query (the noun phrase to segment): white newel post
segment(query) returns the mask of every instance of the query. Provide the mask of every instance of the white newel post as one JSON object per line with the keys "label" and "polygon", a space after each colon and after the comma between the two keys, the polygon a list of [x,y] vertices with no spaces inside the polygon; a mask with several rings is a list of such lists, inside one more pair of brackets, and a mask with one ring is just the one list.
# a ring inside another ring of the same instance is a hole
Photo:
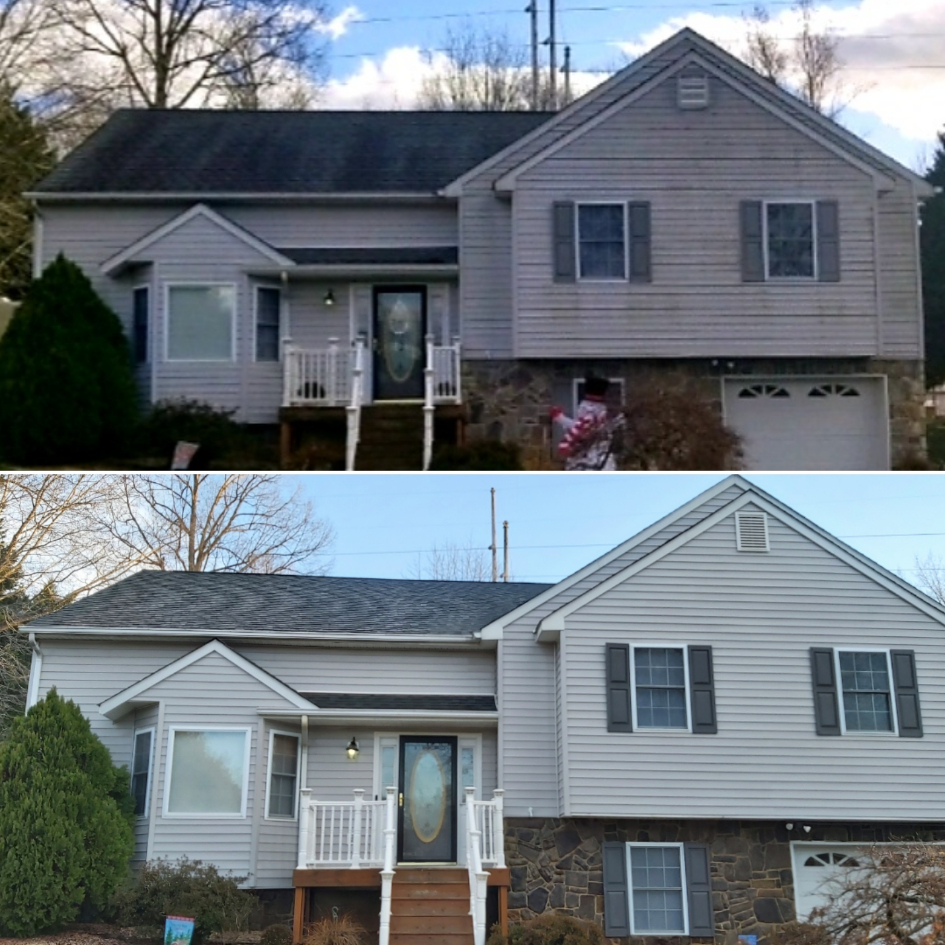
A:
{"label": "white newel post", "polygon": [[496,867],[504,869],[506,865],[504,845],[504,789],[495,789],[493,793],[495,808],[493,822],[494,837],[493,844],[496,860]]}
{"label": "white newel post", "polygon": [[298,869],[308,869],[308,852],[311,847],[312,817],[312,811],[310,803],[312,790],[308,788],[302,788],[300,792],[301,796],[300,807],[300,824],[298,858]]}
{"label": "white newel post", "polygon": [[381,872],[382,884],[380,923],[379,936],[379,945],[389,945],[390,935],[391,902],[396,838],[396,815],[395,786],[386,786],[386,817],[384,833],[385,842],[384,851],[384,866]]}
{"label": "white newel post", "polygon": [[354,802],[353,821],[351,847],[351,869],[359,869],[361,864],[360,859],[362,826],[363,804],[364,789],[354,789]]}
{"label": "white newel post", "polygon": [[292,341],[290,337],[285,337],[282,342],[283,384],[283,406],[291,406],[293,397],[293,393],[297,388],[293,377],[296,365],[296,361],[294,357],[294,350],[292,346]]}
{"label": "white newel post", "polygon": [[478,827],[478,821],[475,809],[475,787],[465,787],[467,819],[467,863],[470,887],[470,914],[472,918],[475,945],[484,945],[486,937],[486,905],[488,873],[482,869],[482,834]]}
{"label": "white newel post", "polygon": [[337,386],[338,355],[339,349],[339,339],[335,337],[329,338],[328,354],[327,377],[327,390],[326,392],[329,405],[334,406],[336,402]]}
{"label": "white newel post", "polygon": [[461,340],[459,336],[455,336],[453,345],[454,351],[455,389],[455,395],[456,403],[462,403],[462,384],[461,361]]}
{"label": "white newel post", "polygon": [[426,334],[426,365],[424,370],[425,388],[425,397],[423,409],[424,421],[423,471],[428,471],[432,460],[433,434],[434,430],[434,414],[435,410],[434,403],[434,338],[432,334]]}

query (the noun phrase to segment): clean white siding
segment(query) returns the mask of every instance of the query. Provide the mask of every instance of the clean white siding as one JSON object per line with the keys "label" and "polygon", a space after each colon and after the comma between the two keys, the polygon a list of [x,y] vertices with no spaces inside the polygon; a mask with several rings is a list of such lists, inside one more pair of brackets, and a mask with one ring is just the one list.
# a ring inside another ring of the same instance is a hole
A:
{"label": "clean white siding", "polygon": [[[784,524],[769,517],[770,554],[737,553],[733,517],[729,517],[567,618],[568,738],[571,814],[589,816],[881,820],[941,820],[945,775],[945,628]],[[719,734],[712,736],[645,732],[607,734],[603,653],[607,642],[679,644],[712,644]],[[915,650],[925,736],[919,740],[872,734],[820,737],[815,734],[809,647],[904,647]]]}
{"label": "clean white siding", "polygon": [[563,783],[564,776],[556,730],[561,715],[557,702],[558,685],[555,647],[534,642],[534,631],[541,619],[698,523],[744,492],[741,486],[732,486],[550,599],[506,628],[499,650],[499,663],[502,676],[500,715],[500,738],[503,766],[503,786],[506,790],[506,808],[511,816],[557,816],[560,812],[559,781]]}
{"label": "clean white siding", "polygon": [[[862,356],[878,354],[874,243],[874,186],[872,178],[757,105],[723,81],[712,81],[712,106],[704,111],[680,111],[675,105],[676,81],[671,77],[519,177],[514,197],[516,273],[516,354],[520,357]],[[740,201],[770,199],[836,199],[840,206],[842,281],[838,283],[745,284],[741,282]],[[645,200],[652,204],[652,283],[553,282],[551,230],[552,206],[556,200],[616,201]]]}

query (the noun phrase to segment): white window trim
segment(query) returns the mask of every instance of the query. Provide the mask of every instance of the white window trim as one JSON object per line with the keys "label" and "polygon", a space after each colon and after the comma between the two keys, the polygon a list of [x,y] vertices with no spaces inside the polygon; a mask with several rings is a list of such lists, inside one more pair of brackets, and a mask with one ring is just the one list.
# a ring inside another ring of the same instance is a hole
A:
{"label": "white window trim", "polygon": [[[807,198],[780,198],[762,200],[763,245],[765,276],[766,281],[777,283],[807,283],[819,281],[818,250],[817,205],[817,201]],[[813,274],[809,276],[771,276],[770,271],[769,237],[768,226],[768,209],[769,205],[810,205],[812,215],[812,250]]]}
{"label": "white window trim", "polygon": [[[163,324],[164,346],[164,362],[169,363],[190,364],[197,363],[222,365],[235,363],[237,359],[237,332],[239,301],[239,295],[238,284],[234,282],[212,281],[165,281],[163,285],[164,289],[164,313]],[[233,288],[233,309],[231,315],[231,342],[230,359],[224,359],[170,358],[169,352],[170,295],[173,288]]]}
{"label": "white window trim", "polygon": [[[255,282],[253,286],[253,295],[251,345],[252,359],[253,363],[268,364],[282,363],[283,358],[283,341],[286,336],[284,327],[286,298],[283,287],[277,283]],[[279,291],[279,314],[277,356],[276,361],[259,361],[258,356],[257,338],[258,332],[259,294],[261,289]]]}
{"label": "white window trim", "polygon": [[156,730],[154,726],[134,730],[133,734],[131,776],[133,780],[136,756],[137,740],[139,735],[150,733],[151,737],[146,781],[145,808],[143,813],[134,815],[140,820],[146,820],[150,817],[152,783],[153,779],[156,735]]}
{"label": "white window trim", "polygon": [[[692,720],[689,673],[688,644],[668,644],[664,642],[642,642],[630,644],[630,677],[632,690],[631,697],[632,728],[634,733],[656,733],[661,735],[674,734],[686,735],[692,733]],[[635,652],[637,648],[662,649],[677,649],[682,651],[683,657],[684,679],[684,692],[686,705],[687,721],[687,727],[640,727],[638,722],[637,703],[637,685],[635,671]]]}
{"label": "white window trim", "polygon": [[[627,201],[611,200],[594,200],[575,202],[575,273],[578,282],[613,284],[625,283],[629,281],[630,265],[630,252],[628,206]],[[621,206],[623,214],[624,270],[623,277],[586,277],[581,274],[581,243],[580,220],[580,207],[607,206],[612,207]]]}
{"label": "white window trim", "polygon": [[[890,652],[889,648],[862,646],[852,647],[834,648],[834,659],[841,732],[843,736],[858,737],[898,737],[899,733],[895,687],[892,671]],[[843,698],[843,687],[841,675],[839,658],[841,653],[885,653],[889,688],[889,697],[892,727],[891,731],[847,731],[845,720],[845,708]]]}
{"label": "white window trim", "polygon": [[[264,819],[274,821],[286,823],[296,821],[298,817],[301,777],[301,766],[302,742],[300,733],[278,729],[270,729],[267,760],[266,792],[265,796]],[[281,814],[271,815],[269,806],[273,771],[272,766],[274,739],[276,735],[293,738],[297,740],[296,763],[296,785],[293,812],[292,816]]]}
{"label": "white window trim", "polygon": [[[214,819],[227,819],[231,820],[245,819],[247,814],[251,739],[252,728],[245,726],[202,725],[174,725],[169,727],[162,817],[166,819]],[[169,802],[172,777],[174,740],[177,731],[220,732],[242,732],[244,736],[244,762],[241,813],[200,813],[170,812]]]}
{"label": "white window trim", "polygon": [[[628,900],[631,935],[689,935],[688,898],[688,880],[686,872],[685,843],[675,842],[626,842],[626,859]],[[675,848],[679,849],[682,887],[683,930],[647,930],[638,933],[635,928],[633,901],[633,888],[631,853],[632,848]]]}
{"label": "white window trim", "polygon": [[132,286],[132,314],[130,340],[133,347],[135,343],[135,333],[136,325],[135,320],[136,310],[135,301],[138,291],[145,291],[147,295],[147,330],[145,334],[146,356],[143,361],[137,362],[136,351],[132,350],[135,366],[150,364],[152,360],[152,330],[153,315],[152,288],[150,283],[142,283]]}

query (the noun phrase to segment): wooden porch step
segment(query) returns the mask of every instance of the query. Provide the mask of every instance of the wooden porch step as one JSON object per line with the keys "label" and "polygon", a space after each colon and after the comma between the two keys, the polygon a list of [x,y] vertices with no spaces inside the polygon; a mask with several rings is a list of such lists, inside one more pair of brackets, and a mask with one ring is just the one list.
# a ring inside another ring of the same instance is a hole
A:
{"label": "wooden porch step", "polygon": [[390,945],[473,945],[474,940],[470,907],[468,873],[464,868],[412,868],[398,867],[395,872],[391,893],[391,927]]}
{"label": "wooden porch step", "polygon": [[423,454],[423,410],[420,404],[377,404],[363,407],[361,418],[361,429],[356,464],[357,470],[376,471],[402,470],[409,471],[421,470]]}

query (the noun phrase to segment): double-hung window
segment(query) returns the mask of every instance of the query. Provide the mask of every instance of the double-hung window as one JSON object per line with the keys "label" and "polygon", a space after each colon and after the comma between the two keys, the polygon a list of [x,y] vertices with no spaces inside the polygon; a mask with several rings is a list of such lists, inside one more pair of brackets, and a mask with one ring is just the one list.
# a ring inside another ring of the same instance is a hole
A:
{"label": "double-hung window", "polygon": [[201,816],[244,817],[246,813],[250,730],[246,728],[211,728],[171,727],[169,735],[167,784],[165,790],[165,816]]}
{"label": "double-hung window", "polygon": [[816,275],[816,221],[813,201],[798,202],[768,202],[765,206],[765,240],[768,278],[799,278],[814,279]]}
{"label": "double-hung window", "polygon": [[685,934],[687,927],[684,870],[681,844],[664,845],[648,844],[628,844],[632,933],[636,935],[647,934]]}
{"label": "double-hung window", "polygon": [[577,242],[580,279],[591,280],[623,280],[627,278],[626,205],[622,203],[602,203],[598,204],[579,204],[577,220],[578,226]]}
{"label": "double-hung window", "polygon": [[609,732],[654,731],[679,731],[697,734],[715,734],[717,730],[711,645],[669,647],[653,645],[607,644],[605,648],[607,719]]}
{"label": "double-hung window", "polygon": [[297,787],[299,775],[300,751],[300,739],[297,735],[272,731],[270,735],[268,799],[268,818],[292,818],[296,816]]}
{"label": "double-hung window", "polygon": [[152,763],[154,736],[154,729],[145,729],[135,733],[134,749],[132,765],[131,792],[135,801],[134,814],[142,817],[148,813],[148,803],[150,796],[150,774]]}
{"label": "double-hung window", "polygon": [[274,287],[256,286],[256,351],[255,356],[257,361],[279,361],[281,296],[281,289]]}
{"label": "double-hung window", "polygon": [[810,652],[816,729],[818,735],[845,735],[855,733],[897,734],[902,737],[922,737],[922,726],[914,650],[872,649],[862,648],[812,648]]}
{"label": "double-hung window", "polygon": [[167,286],[166,356],[168,361],[191,361],[222,362],[235,360],[236,288],[232,285],[191,284]]}

